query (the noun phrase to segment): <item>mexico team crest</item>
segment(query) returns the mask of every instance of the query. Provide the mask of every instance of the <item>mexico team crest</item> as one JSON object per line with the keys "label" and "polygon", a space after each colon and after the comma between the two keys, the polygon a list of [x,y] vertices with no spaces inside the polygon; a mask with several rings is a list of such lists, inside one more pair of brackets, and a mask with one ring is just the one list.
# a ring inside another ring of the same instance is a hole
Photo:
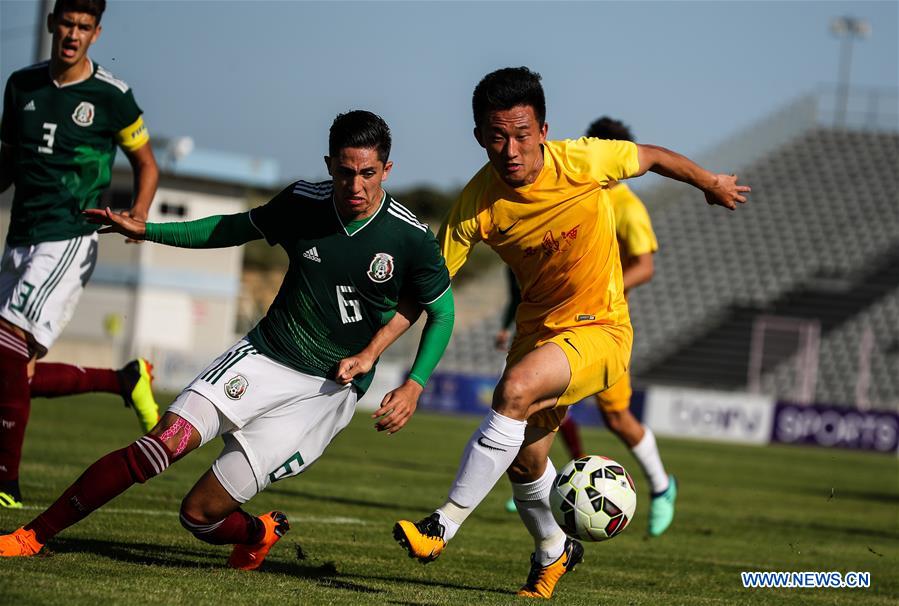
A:
{"label": "mexico team crest", "polygon": [[378,283],[386,282],[392,278],[394,270],[394,260],[392,256],[386,253],[376,253],[370,264],[369,270],[367,274],[372,281]]}
{"label": "mexico team crest", "polygon": [[246,378],[240,375],[237,375],[224,384],[224,390],[226,395],[229,399],[236,400],[240,399],[246,392],[249,384]]}
{"label": "mexico team crest", "polygon": [[78,125],[84,127],[90,126],[93,122],[95,114],[95,109],[94,104],[82,101],[76,108],[72,116],[73,121]]}

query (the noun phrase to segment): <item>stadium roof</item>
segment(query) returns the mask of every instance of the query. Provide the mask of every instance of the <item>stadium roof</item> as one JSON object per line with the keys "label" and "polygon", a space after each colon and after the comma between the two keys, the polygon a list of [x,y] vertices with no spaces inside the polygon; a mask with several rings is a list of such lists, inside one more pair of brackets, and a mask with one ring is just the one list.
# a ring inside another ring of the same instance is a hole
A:
{"label": "stadium roof", "polygon": [[[157,138],[152,141],[153,149],[161,173],[170,176],[201,179],[253,187],[268,188],[276,187],[280,182],[280,168],[277,160],[270,158],[253,157],[245,154],[193,147],[193,142],[189,138],[167,139]],[[124,154],[118,154],[115,163],[116,168],[127,169],[128,162]]]}

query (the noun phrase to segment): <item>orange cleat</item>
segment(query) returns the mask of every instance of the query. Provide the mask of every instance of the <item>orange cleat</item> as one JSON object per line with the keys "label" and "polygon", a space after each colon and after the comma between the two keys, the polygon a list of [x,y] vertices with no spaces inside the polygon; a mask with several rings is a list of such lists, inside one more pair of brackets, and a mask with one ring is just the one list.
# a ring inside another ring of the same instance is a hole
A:
{"label": "orange cleat", "polygon": [[393,532],[394,539],[406,550],[410,558],[417,559],[420,563],[425,564],[435,560],[442,552],[446,545],[444,538],[444,526],[439,523],[439,514],[435,513],[416,523],[406,520],[401,520],[395,524]]}
{"label": "orange cleat", "polygon": [[37,541],[35,534],[33,530],[27,530],[23,527],[10,534],[0,536],[0,557],[27,557],[36,555],[43,547],[43,544]]}
{"label": "orange cleat", "polygon": [[260,567],[272,547],[279,540],[290,530],[290,524],[285,514],[279,511],[272,511],[257,517],[263,523],[265,530],[262,540],[258,543],[250,545],[239,544],[234,546],[228,561],[230,567],[243,570],[254,570]]}
{"label": "orange cleat", "polygon": [[556,584],[565,573],[574,570],[575,566],[583,560],[584,550],[582,546],[578,541],[568,538],[562,555],[554,562],[546,566],[542,566],[535,560],[535,553],[531,557],[531,569],[525,584],[516,594],[521,597],[545,598],[549,599],[553,594]]}

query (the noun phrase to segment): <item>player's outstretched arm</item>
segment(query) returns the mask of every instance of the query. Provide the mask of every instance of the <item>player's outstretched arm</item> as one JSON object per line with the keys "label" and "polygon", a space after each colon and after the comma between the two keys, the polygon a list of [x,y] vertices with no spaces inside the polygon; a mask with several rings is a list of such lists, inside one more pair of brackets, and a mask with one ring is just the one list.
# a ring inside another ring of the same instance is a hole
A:
{"label": "player's outstretched arm", "polygon": [[380,408],[373,413],[372,418],[377,419],[375,427],[378,431],[386,431],[389,435],[402,429],[414,413],[417,407],[418,400],[428,380],[443,354],[450,339],[454,322],[454,304],[451,288],[447,289],[437,300],[424,306],[427,318],[417,353],[408,377],[404,384],[387,394],[381,404]]}
{"label": "player's outstretched arm", "polygon": [[686,157],[663,147],[637,144],[640,170],[634,176],[638,176],[650,171],[687,183],[703,191],[709,205],[719,205],[732,210],[736,209],[737,204],[746,203],[746,195],[752,190],[749,186],[737,184],[737,175],[715,174],[705,169]]}
{"label": "player's outstretched arm", "polygon": [[125,150],[125,154],[131,164],[133,173],[134,201],[131,208],[126,214],[141,221],[147,221],[150,207],[157,189],[159,173],[151,145],[147,143],[135,150]]}
{"label": "player's outstretched arm", "polygon": [[365,349],[352,356],[343,359],[339,362],[335,380],[341,384],[348,384],[357,376],[366,374],[370,371],[376,361],[383,353],[391,345],[415,323],[421,315],[422,307],[411,297],[402,296],[399,302],[396,315],[377,331]]}
{"label": "player's outstretched arm", "polygon": [[144,241],[146,234],[146,223],[142,220],[130,216],[126,214],[117,213],[107,207],[104,209],[87,209],[83,211],[89,223],[107,226],[99,230],[100,234],[111,233],[119,233],[134,241]]}
{"label": "player's outstretched arm", "polygon": [[222,248],[240,245],[263,237],[251,220],[248,212],[231,215],[216,215],[192,221],[164,223],[145,223],[123,213],[115,213],[108,208],[104,210],[96,209],[84,210],[89,222],[108,226],[99,233],[117,232],[137,240],[145,240],[183,248]]}

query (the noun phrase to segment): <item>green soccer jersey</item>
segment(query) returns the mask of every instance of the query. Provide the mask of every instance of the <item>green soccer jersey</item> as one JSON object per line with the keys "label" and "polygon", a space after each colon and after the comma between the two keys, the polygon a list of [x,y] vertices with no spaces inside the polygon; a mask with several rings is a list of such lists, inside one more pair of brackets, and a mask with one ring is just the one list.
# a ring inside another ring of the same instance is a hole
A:
{"label": "green soccer jersey", "polygon": [[[290,262],[283,284],[266,315],[247,336],[258,351],[290,367],[312,375],[333,378],[339,361],[364,349],[374,335],[395,313],[401,292],[408,292],[423,304],[434,302],[450,287],[450,278],[435,237],[411,212],[386,194],[377,211],[362,228],[349,232],[338,216],[333,200],[331,182],[313,183],[298,181],[287,188],[267,204],[251,211],[250,218],[270,245],[280,245],[287,251]],[[370,386],[374,369],[353,381],[362,394]]]}
{"label": "green soccer jersey", "polygon": [[11,246],[33,245],[41,242],[65,240],[94,232],[98,227],[86,222],[80,213],[83,209],[97,207],[101,193],[108,187],[117,143],[128,145],[124,138],[147,138],[141,119],[141,112],[128,85],[117,79],[99,65],[93,63],[91,76],[80,82],[59,86],[51,78],[48,61],[17,71],[11,75],[5,89],[0,140],[13,149],[13,174],[15,190],[7,242]]}

